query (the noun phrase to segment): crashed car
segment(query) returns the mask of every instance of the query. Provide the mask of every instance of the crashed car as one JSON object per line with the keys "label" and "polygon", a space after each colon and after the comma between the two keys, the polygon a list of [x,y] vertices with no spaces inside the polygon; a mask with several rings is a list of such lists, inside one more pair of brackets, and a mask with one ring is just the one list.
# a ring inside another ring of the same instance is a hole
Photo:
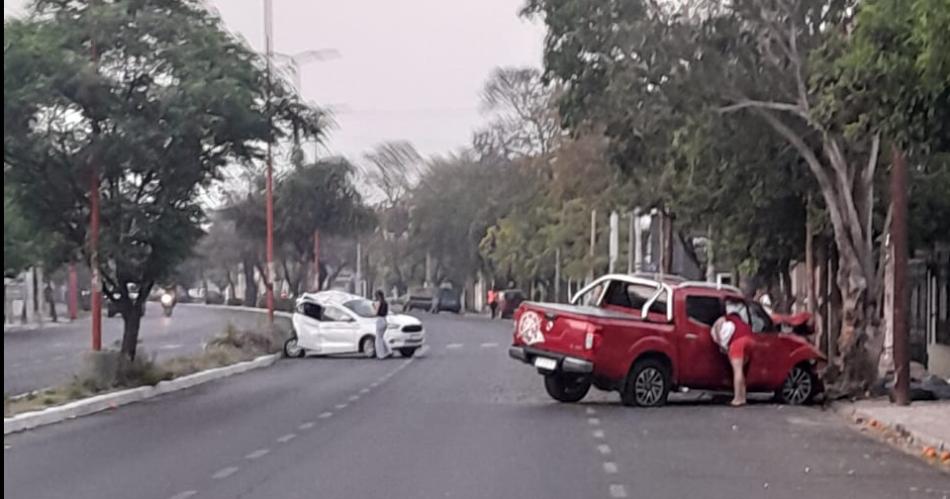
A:
{"label": "crashed car", "polygon": [[[309,353],[321,355],[359,353],[369,358],[376,357],[375,341],[377,320],[373,302],[360,296],[338,291],[326,291],[304,295],[297,300],[292,319],[295,334],[285,342],[284,352],[287,357],[303,357]],[[425,344],[425,332],[420,319],[400,313],[386,316],[387,326],[384,337],[390,348],[398,352],[404,357],[411,357]]]}
{"label": "crashed car", "polygon": [[778,401],[790,404],[807,404],[823,390],[818,375],[825,361],[823,354],[801,336],[781,331],[760,305],[746,300],[738,289],[704,282],[691,282],[676,277],[614,274],[600,277],[576,294],[569,305],[526,302],[515,312],[515,329],[509,355],[516,360],[529,364],[543,376],[545,388],[551,397],[562,402],[577,402],[584,398],[591,387],[619,391],[624,405],[663,406],[670,391],[679,388],[719,391],[731,389],[732,377],[730,363],[710,335],[711,326],[725,314],[727,301],[751,327],[753,334],[746,377],[750,392],[772,392]]}

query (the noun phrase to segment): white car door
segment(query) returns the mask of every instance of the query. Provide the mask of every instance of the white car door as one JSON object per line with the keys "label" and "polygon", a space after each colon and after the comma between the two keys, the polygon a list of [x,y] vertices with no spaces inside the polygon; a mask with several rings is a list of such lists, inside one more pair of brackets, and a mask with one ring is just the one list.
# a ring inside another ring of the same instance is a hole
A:
{"label": "white car door", "polygon": [[325,306],[323,312],[323,319],[322,326],[325,340],[323,352],[328,354],[335,353],[349,353],[358,351],[358,342],[360,338],[360,325],[350,313],[337,306]]}
{"label": "white car door", "polygon": [[313,303],[305,302],[298,305],[293,316],[293,324],[297,337],[299,346],[314,353],[324,353],[324,349],[326,341],[324,328],[325,323],[321,322],[322,307]]}

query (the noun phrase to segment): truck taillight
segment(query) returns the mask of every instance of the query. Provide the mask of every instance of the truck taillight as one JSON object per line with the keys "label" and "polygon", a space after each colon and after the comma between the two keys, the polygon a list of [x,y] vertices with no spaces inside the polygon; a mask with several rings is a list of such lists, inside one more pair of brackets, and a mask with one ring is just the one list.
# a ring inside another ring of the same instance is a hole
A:
{"label": "truck taillight", "polygon": [[596,350],[599,346],[602,340],[600,333],[601,329],[600,327],[596,327],[590,326],[585,334],[584,343],[584,348],[587,350]]}
{"label": "truck taillight", "polygon": [[589,350],[593,349],[595,336],[593,332],[587,332],[585,336],[585,341],[584,345],[585,349]]}

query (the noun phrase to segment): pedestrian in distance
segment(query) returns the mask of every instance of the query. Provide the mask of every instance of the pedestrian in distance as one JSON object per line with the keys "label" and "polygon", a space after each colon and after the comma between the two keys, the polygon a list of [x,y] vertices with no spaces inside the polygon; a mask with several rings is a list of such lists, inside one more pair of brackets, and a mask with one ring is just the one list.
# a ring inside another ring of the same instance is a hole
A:
{"label": "pedestrian in distance", "polygon": [[50,283],[51,282],[47,282],[43,292],[44,299],[49,307],[49,311],[52,322],[57,322],[58,320],[55,302],[53,289]]}
{"label": "pedestrian in distance", "polygon": [[715,322],[711,330],[713,340],[719,345],[721,350],[727,355],[733,372],[733,387],[734,395],[731,406],[738,407],[746,404],[746,387],[745,370],[748,366],[749,358],[748,352],[753,333],[751,327],[743,318],[741,312],[744,305],[726,302],[726,314]]}
{"label": "pedestrian in distance", "polygon": [[376,324],[376,331],[375,346],[377,359],[384,359],[392,354],[385,339],[385,332],[387,328],[387,318],[389,311],[389,307],[384,294],[382,290],[377,290],[375,294],[376,301],[375,306],[375,311],[377,319]]}
{"label": "pedestrian in distance", "polygon": [[495,319],[498,305],[497,301],[498,299],[497,293],[494,288],[490,288],[487,294],[487,300],[490,312],[491,319]]}

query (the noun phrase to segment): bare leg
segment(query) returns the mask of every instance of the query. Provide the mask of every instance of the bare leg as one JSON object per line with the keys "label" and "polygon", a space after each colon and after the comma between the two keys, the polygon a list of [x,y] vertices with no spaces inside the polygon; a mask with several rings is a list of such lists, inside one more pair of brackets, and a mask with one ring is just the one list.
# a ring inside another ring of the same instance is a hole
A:
{"label": "bare leg", "polygon": [[730,358],[730,362],[733,372],[734,397],[731,403],[734,406],[740,406],[746,404],[746,385],[744,375],[744,359],[734,359]]}

